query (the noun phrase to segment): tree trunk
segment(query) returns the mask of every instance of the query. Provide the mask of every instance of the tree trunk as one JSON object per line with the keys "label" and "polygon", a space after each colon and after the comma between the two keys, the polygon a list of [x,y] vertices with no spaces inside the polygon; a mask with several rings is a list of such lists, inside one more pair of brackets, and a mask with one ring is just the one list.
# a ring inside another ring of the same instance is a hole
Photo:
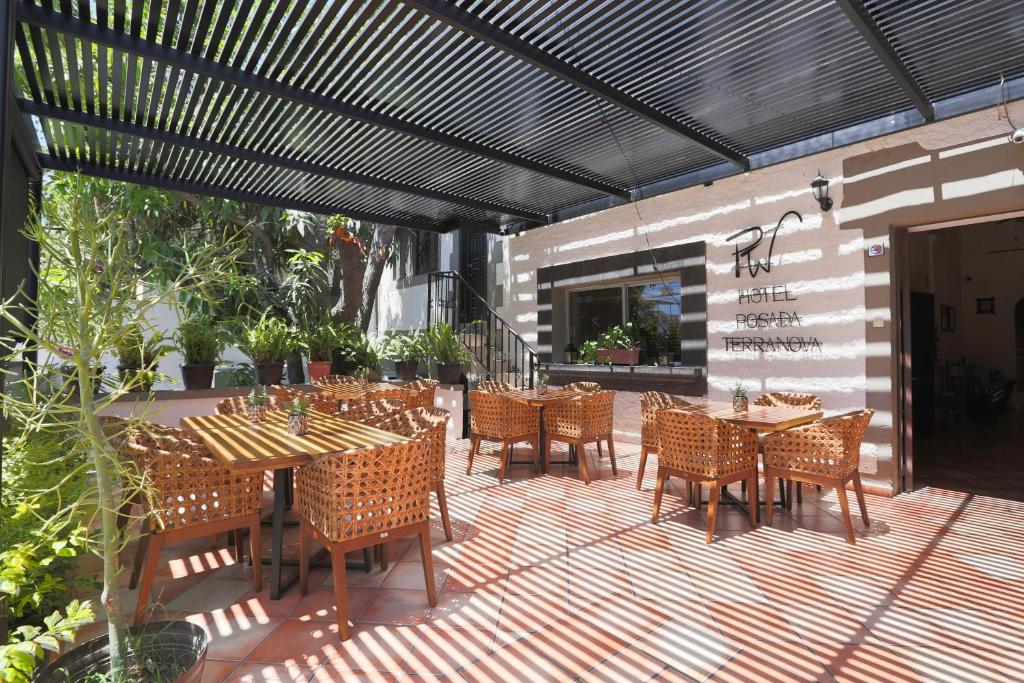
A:
{"label": "tree trunk", "polygon": [[392,226],[378,226],[375,231],[372,245],[369,251],[368,261],[363,276],[357,323],[362,330],[366,331],[369,324],[382,274],[389,257],[396,232],[396,228]]}
{"label": "tree trunk", "polygon": [[361,297],[362,285],[366,268],[362,255],[357,245],[349,242],[344,242],[338,245],[338,250],[341,279],[340,288],[340,296],[331,311],[332,316],[336,322],[346,322],[355,323],[357,319]]}

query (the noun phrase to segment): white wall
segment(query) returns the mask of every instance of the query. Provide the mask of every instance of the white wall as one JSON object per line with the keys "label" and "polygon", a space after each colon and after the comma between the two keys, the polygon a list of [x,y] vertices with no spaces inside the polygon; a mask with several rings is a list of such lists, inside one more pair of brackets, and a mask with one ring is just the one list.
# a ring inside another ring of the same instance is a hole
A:
{"label": "white wall", "polygon": [[[401,286],[394,267],[386,267],[382,276],[370,325],[370,331],[380,336],[391,330],[406,330],[425,327],[427,316],[427,287],[425,283],[411,286]],[[439,260],[439,270],[458,269],[458,259],[455,233],[440,235],[438,248]]]}

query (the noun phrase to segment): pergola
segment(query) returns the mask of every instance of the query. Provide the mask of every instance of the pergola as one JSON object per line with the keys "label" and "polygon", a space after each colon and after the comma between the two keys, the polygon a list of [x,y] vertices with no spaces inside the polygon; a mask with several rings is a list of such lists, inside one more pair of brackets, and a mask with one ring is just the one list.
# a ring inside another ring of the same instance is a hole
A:
{"label": "pergola", "polygon": [[1024,4],[1013,0],[827,0],[724,2],[577,0],[506,0],[502,2],[425,0],[0,0],[5,23],[0,45],[5,62],[1,87],[10,94],[0,115],[4,136],[5,245],[20,224],[8,207],[25,203],[20,174],[38,178],[40,169],[66,170],[160,187],[427,230],[519,231],[995,104],[1000,73],[1011,79],[1024,75]]}

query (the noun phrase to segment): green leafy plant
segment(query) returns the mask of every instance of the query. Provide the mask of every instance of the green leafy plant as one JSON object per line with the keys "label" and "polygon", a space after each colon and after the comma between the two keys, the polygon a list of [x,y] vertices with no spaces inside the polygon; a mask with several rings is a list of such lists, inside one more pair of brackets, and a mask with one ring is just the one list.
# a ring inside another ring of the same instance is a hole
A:
{"label": "green leafy plant", "polygon": [[288,416],[293,417],[308,416],[310,408],[310,399],[303,397],[295,397],[290,401],[288,409]]}
{"label": "green leafy plant", "polygon": [[132,326],[125,334],[115,348],[115,355],[121,368],[139,369],[143,366],[143,355],[142,351],[144,343],[143,333],[140,326]]}
{"label": "green leafy plant", "polygon": [[734,398],[743,398],[747,397],[747,390],[741,383],[737,383],[732,390],[732,394]]}
{"label": "green leafy plant", "polygon": [[431,357],[438,365],[464,365],[470,362],[471,358],[462,346],[462,342],[455,330],[446,322],[440,322],[430,327],[427,332],[428,343]]}
{"label": "green leafy plant", "polygon": [[577,364],[592,364],[596,362],[598,344],[596,340],[591,340],[582,343],[579,348]]}
{"label": "green leafy plant", "polygon": [[239,346],[255,363],[282,363],[294,346],[295,332],[287,323],[279,318],[264,313],[258,320],[243,329]]}
{"label": "green leafy plant", "polygon": [[261,385],[256,385],[250,392],[247,398],[248,405],[255,407],[260,407],[268,405],[269,399],[265,386]]}
{"label": "green leafy plant", "polygon": [[343,355],[346,360],[358,368],[362,368],[372,373],[380,370],[381,361],[380,352],[363,331],[352,331],[343,350]]}
{"label": "green leafy plant", "polygon": [[344,344],[347,331],[339,329],[328,317],[325,316],[304,329],[301,336],[303,346],[310,361],[331,361],[335,354]]}
{"label": "green leafy plant", "polygon": [[426,335],[420,330],[415,330],[408,332],[399,332],[395,331],[387,333],[381,348],[381,355],[386,359],[397,362],[420,362],[426,360],[430,354],[429,344]]}
{"label": "green leafy plant", "polygon": [[62,643],[73,644],[75,640],[75,633],[81,627],[93,621],[94,614],[90,601],[81,602],[73,599],[67,606],[63,615],[58,610],[44,618],[42,626],[23,625],[11,632],[8,644],[0,646],[0,681],[7,683],[28,683],[37,665],[45,656],[46,652],[59,653]]}
{"label": "green leafy plant", "polygon": [[624,325],[611,327],[599,336],[597,340],[597,348],[606,349],[615,349],[634,350],[639,348],[639,343],[636,336],[632,322],[628,322]]}
{"label": "green leafy plant", "polygon": [[550,381],[549,375],[544,373],[539,373],[537,377],[537,382],[539,386],[548,386]]}
{"label": "green leafy plant", "polygon": [[174,336],[176,347],[183,357],[185,365],[207,365],[216,363],[225,346],[224,333],[210,317],[203,315],[195,315],[187,318],[179,324]]}

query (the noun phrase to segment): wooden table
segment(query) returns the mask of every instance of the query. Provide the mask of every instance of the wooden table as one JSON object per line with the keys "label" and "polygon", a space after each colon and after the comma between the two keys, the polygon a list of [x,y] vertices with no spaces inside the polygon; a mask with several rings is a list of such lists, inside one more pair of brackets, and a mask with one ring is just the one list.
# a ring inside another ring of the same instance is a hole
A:
{"label": "wooden table", "polygon": [[274,498],[270,598],[276,601],[285,587],[296,579],[294,575],[282,583],[281,569],[286,496],[291,468],[313,461],[316,456],[332,452],[400,443],[408,441],[406,437],[331,415],[310,413],[308,433],[300,437],[287,433],[287,413],[283,411],[268,411],[263,421],[253,425],[245,415],[234,414],[182,418],[182,425],[198,435],[213,455],[228,468],[239,471],[270,470],[274,472]]}
{"label": "wooden table", "polygon": [[[824,414],[820,411],[810,411],[798,408],[750,405],[747,411],[735,411],[731,403],[721,402],[709,402],[702,404],[695,404],[685,408],[685,410],[720,419],[730,423],[761,434],[777,432],[811,423],[822,418]],[[723,488],[723,495],[733,504],[745,509],[745,504]],[[784,487],[780,486],[780,504],[784,503]],[[754,499],[759,501],[759,491],[754,490]],[[765,501],[769,505],[774,505],[774,501]],[[756,516],[760,518],[760,510],[756,510]]]}
{"label": "wooden table", "polygon": [[[538,438],[540,442],[537,447],[541,451],[540,456],[541,463],[547,463],[543,450],[545,443],[545,430],[543,416],[544,407],[570,401],[581,396],[581,392],[571,389],[560,388],[554,389],[549,389],[542,393],[535,389],[524,389],[505,392],[500,392],[502,396],[540,410],[541,412]],[[574,446],[569,446],[570,459],[563,461],[555,461],[547,464],[576,464],[576,455]]]}

